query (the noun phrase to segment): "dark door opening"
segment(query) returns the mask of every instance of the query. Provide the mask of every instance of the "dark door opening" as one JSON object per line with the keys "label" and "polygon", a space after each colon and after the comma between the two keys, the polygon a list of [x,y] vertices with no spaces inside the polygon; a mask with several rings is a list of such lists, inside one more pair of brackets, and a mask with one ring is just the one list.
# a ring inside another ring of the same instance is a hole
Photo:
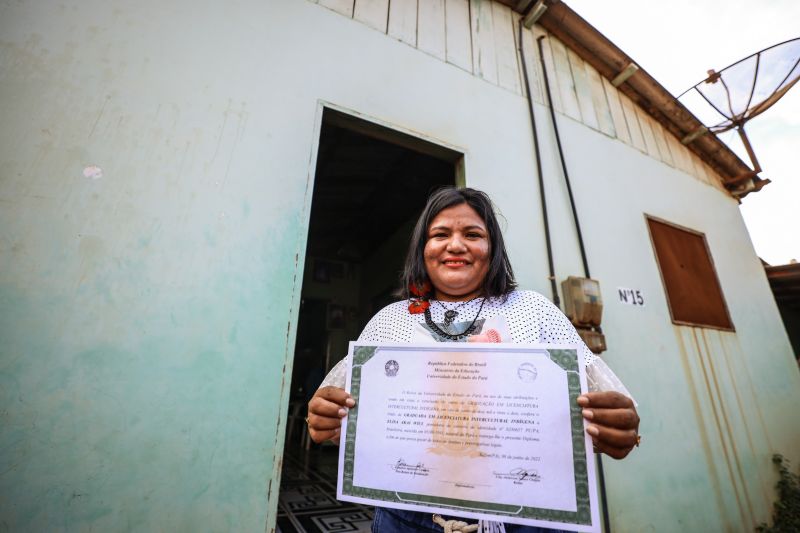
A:
{"label": "dark door opening", "polygon": [[328,371],[346,355],[349,341],[354,340],[374,313],[393,301],[413,225],[431,192],[444,185],[454,185],[462,154],[436,144],[330,109],[324,109],[316,167],[295,351],[278,516],[280,531],[319,531],[320,520],[335,520],[343,513],[355,519],[348,530],[367,530],[372,517],[368,509],[343,504],[335,499],[337,452],[334,445],[315,446],[309,442],[305,425],[306,405]]}

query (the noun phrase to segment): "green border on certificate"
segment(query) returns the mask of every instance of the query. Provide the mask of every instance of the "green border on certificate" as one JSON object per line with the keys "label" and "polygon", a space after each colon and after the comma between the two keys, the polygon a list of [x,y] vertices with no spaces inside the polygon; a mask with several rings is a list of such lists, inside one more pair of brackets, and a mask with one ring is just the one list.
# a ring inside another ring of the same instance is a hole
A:
{"label": "green border on certificate", "polygon": [[457,499],[383,490],[353,485],[353,478],[356,432],[361,380],[361,367],[375,355],[380,346],[359,345],[354,348],[352,356],[352,369],[350,393],[356,401],[356,406],[349,411],[344,452],[342,494],[367,499],[390,502],[427,505],[458,510],[465,510],[507,517],[587,525],[592,523],[591,505],[583,420],[580,407],[576,401],[581,392],[578,362],[581,356],[576,349],[540,349],[548,354],[549,358],[567,373],[567,383],[570,406],[572,445],[576,498],[576,511],[567,511]]}

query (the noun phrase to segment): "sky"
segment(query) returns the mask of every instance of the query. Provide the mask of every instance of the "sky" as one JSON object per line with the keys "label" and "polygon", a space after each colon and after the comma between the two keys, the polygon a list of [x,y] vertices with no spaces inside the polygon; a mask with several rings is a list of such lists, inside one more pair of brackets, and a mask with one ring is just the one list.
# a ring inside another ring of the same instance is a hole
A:
{"label": "sky", "polygon": [[[669,2],[650,0],[564,0],[570,7],[613,42],[676,97],[706,77],[709,69],[719,70],[766,47],[800,36],[800,0],[673,0]],[[745,196],[740,207],[757,254],[770,265],[784,264],[793,259],[800,261],[800,82],[774,106],[748,123],[745,128],[763,170],[760,176],[773,181],[759,192]],[[736,132],[732,131],[719,135],[746,163],[750,163]],[[692,108],[700,119],[707,117]]]}

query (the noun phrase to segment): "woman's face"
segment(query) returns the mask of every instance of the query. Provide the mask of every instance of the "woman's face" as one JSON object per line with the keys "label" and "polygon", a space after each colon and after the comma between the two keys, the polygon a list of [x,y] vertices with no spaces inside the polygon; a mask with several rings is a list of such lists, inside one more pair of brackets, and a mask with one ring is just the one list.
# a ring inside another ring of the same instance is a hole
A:
{"label": "woman's face", "polygon": [[489,235],[483,220],[473,208],[465,203],[444,209],[433,219],[428,229],[427,239],[424,250],[424,259],[427,272],[433,286],[436,299],[447,301],[461,301],[473,298],[480,294],[482,285],[488,272],[490,259],[490,248]]}

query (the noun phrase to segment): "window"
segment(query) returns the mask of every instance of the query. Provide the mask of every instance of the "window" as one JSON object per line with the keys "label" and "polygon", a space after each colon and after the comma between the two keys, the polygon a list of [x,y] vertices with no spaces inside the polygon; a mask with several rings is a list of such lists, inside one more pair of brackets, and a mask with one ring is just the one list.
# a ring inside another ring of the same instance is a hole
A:
{"label": "window", "polygon": [[678,227],[668,223],[647,217],[647,221],[657,260],[667,295],[671,316],[674,323],[734,330],[707,245],[704,234]]}

